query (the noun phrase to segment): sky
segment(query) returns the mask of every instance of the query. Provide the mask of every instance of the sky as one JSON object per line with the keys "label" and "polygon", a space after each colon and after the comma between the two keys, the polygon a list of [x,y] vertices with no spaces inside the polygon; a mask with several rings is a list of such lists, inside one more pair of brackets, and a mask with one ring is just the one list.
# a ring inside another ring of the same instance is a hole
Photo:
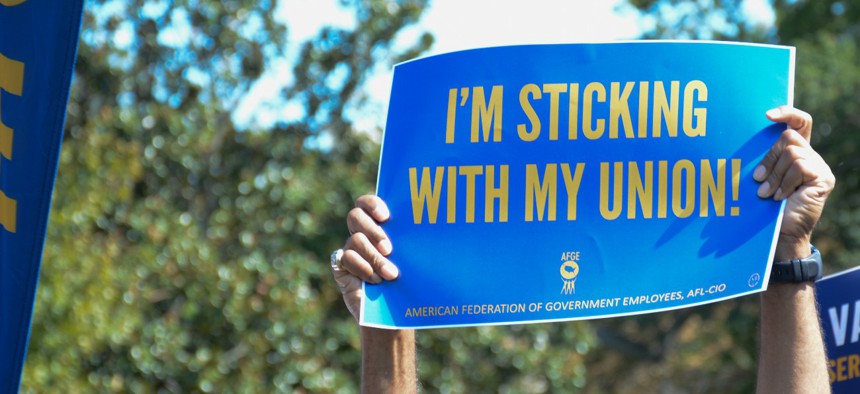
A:
{"label": "sky", "polygon": [[[431,55],[473,48],[504,45],[550,43],[599,42],[634,39],[653,22],[642,16],[624,0],[532,0],[527,2],[503,0],[434,0],[420,21],[399,34],[396,45],[406,47],[417,40],[423,32],[430,32],[435,38],[434,46],[424,55]],[[238,107],[234,117],[239,124],[254,124],[265,127],[270,126],[278,119],[295,120],[302,118],[304,110],[299,103],[287,103],[285,107],[270,107],[269,103],[278,102],[280,89],[292,83],[292,66],[295,61],[300,43],[312,38],[325,25],[349,28],[356,25],[352,12],[339,6],[338,0],[280,0],[275,12],[288,26],[288,39],[287,58],[275,64]],[[345,113],[354,120],[355,128],[361,130],[381,129],[384,125],[393,71],[388,65],[379,65],[371,73],[364,87],[371,101],[358,112]],[[743,8],[750,17],[764,24],[772,24],[774,17],[767,0],[745,0]]]}

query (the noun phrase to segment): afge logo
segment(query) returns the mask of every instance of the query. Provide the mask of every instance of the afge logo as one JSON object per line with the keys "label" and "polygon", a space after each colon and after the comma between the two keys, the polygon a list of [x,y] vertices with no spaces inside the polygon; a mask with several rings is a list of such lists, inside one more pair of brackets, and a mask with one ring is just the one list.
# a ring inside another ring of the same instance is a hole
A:
{"label": "afge logo", "polygon": [[562,263],[560,267],[560,273],[563,283],[561,294],[575,294],[575,283],[580,270],[578,262],[579,258],[579,251],[575,252],[563,252],[561,258]]}

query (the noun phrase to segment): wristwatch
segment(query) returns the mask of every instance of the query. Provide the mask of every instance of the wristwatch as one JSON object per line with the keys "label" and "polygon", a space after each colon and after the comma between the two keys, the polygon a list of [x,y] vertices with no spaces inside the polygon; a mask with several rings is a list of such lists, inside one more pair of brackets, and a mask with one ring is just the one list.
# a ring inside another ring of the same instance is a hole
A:
{"label": "wristwatch", "polygon": [[820,252],[816,247],[812,246],[811,249],[812,253],[809,257],[773,263],[770,279],[771,282],[786,283],[799,283],[818,280],[822,275],[822,260]]}

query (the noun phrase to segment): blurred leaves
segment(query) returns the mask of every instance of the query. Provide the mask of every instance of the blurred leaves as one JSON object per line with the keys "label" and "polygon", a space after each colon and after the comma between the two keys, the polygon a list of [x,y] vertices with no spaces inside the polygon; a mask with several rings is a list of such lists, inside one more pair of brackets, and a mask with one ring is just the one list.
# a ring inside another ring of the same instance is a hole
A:
{"label": "blurred leaves", "polygon": [[[358,329],[341,301],[326,264],[329,252],[342,244],[346,234],[344,218],[356,197],[373,190],[378,155],[377,130],[356,130],[346,113],[361,111],[364,100],[363,84],[374,65],[387,65],[419,55],[434,42],[431,34],[421,34],[415,43],[397,44],[398,33],[416,22],[427,5],[425,1],[341,0],[356,15],[354,28],[326,26],[307,42],[290,42],[273,0],[90,0],[87,9],[72,94],[22,391],[37,393],[127,392],[146,393],[228,392],[357,392],[360,362]],[[757,296],[668,313],[585,322],[423,331],[419,333],[419,374],[425,391],[529,393],[558,392],[750,392],[754,389],[758,315]],[[629,0],[654,24],[645,37],[734,39],[785,43],[798,46],[796,104],[816,116],[814,144],[834,169],[839,183],[816,233],[816,244],[826,252],[829,273],[849,266],[860,258],[860,202],[856,131],[860,124],[855,93],[860,87],[858,9],[853,3],[830,0],[776,0],[777,27],[769,28],[749,22],[740,1]],[[294,120],[281,119],[270,127],[234,123],[233,111],[256,83],[267,83],[265,75],[290,53],[296,53],[289,82],[279,100],[300,105],[302,116]]]}
{"label": "blurred leaves", "polygon": [[751,19],[744,12],[743,5],[749,0],[628,0],[628,3],[638,9],[647,22],[643,37],[647,39],[703,39],[710,40],[763,41],[771,34],[766,27]]}
{"label": "blurred leaves", "polygon": [[[274,1],[116,0],[88,2],[46,248],[28,359],[22,388],[23,392],[251,392],[311,392],[356,391],[359,367],[357,329],[341,302],[326,265],[327,254],[344,240],[343,218],[357,196],[372,190],[379,150],[371,136],[379,130],[355,131],[343,114],[373,64],[392,62],[400,54],[390,46],[398,31],[415,22],[425,6],[422,1],[358,1],[347,4],[360,22],[354,32],[328,28],[306,43],[287,42],[287,28],[276,17]],[[302,47],[291,84],[283,93],[281,100],[299,99],[308,116],[298,121],[282,121],[269,129],[246,129],[233,123],[232,112],[268,67],[284,57],[289,46]],[[335,136],[334,149],[322,149],[311,140],[327,132]],[[333,70],[340,70],[339,84],[328,81]]]}

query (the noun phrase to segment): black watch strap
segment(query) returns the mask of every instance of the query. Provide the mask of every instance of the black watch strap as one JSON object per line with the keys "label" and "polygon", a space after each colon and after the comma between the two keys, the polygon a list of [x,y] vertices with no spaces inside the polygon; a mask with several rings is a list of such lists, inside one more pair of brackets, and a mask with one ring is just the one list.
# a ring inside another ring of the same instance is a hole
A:
{"label": "black watch strap", "polygon": [[818,280],[822,275],[822,258],[819,250],[812,245],[812,253],[809,257],[780,262],[774,262],[772,267],[770,280],[773,282],[792,283],[799,283]]}

